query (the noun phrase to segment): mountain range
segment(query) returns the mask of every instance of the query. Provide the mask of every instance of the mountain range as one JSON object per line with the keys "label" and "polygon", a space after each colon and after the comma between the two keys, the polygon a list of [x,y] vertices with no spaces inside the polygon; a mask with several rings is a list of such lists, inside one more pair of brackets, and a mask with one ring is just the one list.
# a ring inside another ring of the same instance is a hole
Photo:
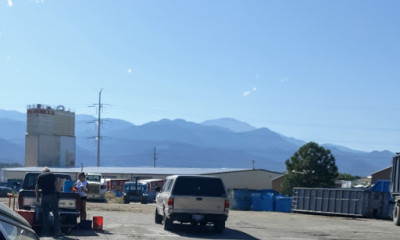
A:
{"label": "mountain range", "polygon": [[[256,128],[246,123],[230,118],[223,118],[199,123],[190,122],[180,119],[171,120],[165,119],[140,125],[136,125],[120,119],[103,119],[101,153],[101,166],[153,166],[154,154],[154,148],[156,148],[156,166],[165,167],[208,167],[251,168],[253,159],[256,167],[281,172],[285,170],[285,161],[306,142],[288,137],[265,128]],[[340,172],[366,176],[385,167],[390,166],[393,153],[389,151],[378,151],[366,152],[354,150],[347,147],[324,143],[324,147],[329,148],[335,157]],[[26,114],[14,111],[0,110],[0,162],[24,164],[24,157],[26,122]],[[95,117],[88,115],[76,115],[76,165],[96,166],[96,143],[94,137],[96,133]]]}

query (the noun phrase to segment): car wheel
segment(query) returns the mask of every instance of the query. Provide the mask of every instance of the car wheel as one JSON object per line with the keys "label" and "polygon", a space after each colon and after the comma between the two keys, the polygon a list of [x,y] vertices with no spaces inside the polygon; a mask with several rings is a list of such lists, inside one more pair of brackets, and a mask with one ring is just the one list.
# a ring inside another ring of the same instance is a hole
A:
{"label": "car wheel", "polygon": [[70,227],[63,227],[65,228],[61,228],[61,231],[66,234],[68,234],[72,232],[72,228]]}
{"label": "car wheel", "polygon": [[169,217],[168,219],[167,214],[164,213],[163,223],[164,225],[164,230],[171,230],[173,227],[173,222]]}
{"label": "car wheel", "polygon": [[129,204],[129,201],[124,199],[123,203],[124,201],[124,204]]}
{"label": "car wheel", "polygon": [[400,206],[395,206],[393,212],[393,221],[395,225],[400,226]]}
{"label": "car wheel", "polygon": [[217,221],[219,222],[215,222],[214,225],[214,232],[219,233],[221,233],[225,228],[225,221]]}
{"label": "car wheel", "polygon": [[155,214],[155,223],[158,224],[162,224],[163,218],[159,213],[158,215],[158,211],[156,207]]}

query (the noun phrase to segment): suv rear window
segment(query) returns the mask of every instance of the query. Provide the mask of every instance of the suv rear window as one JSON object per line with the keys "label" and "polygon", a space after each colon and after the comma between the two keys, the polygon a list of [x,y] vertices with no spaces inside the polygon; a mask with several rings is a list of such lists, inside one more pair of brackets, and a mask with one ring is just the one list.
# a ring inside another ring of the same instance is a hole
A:
{"label": "suv rear window", "polygon": [[[35,189],[36,184],[38,176],[41,174],[39,173],[27,173],[24,179],[23,184],[23,189],[27,190],[31,190]],[[62,179],[71,180],[71,176],[67,174],[55,174],[56,180]]]}
{"label": "suv rear window", "polygon": [[176,182],[172,194],[175,195],[199,196],[220,197],[226,197],[225,191],[221,179],[211,178],[207,178],[185,177],[180,177],[176,179]]}

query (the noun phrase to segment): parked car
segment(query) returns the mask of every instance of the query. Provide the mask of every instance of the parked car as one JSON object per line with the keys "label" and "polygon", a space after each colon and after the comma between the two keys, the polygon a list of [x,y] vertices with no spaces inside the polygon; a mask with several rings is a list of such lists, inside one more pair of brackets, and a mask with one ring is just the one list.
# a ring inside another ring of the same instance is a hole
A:
{"label": "parked car", "polygon": [[127,204],[131,202],[139,202],[143,204],[147,204],[148,200],[148,196],[146,192],[147,186],[143,184],[136,182],[125,182],[123,194],[124,203]]}
{"label": "parked car", "polygon": [[159,224],[163,222],[165,230],[172,229],[174,221],[185,223],[190,223],[193,225],[205,225],[211,222],[214,226],[214,231],[218,233],[222,232],[225,228],[225,221],[227,220],[229,211],[229,203],[223,182],[220,178],[209,176],[190,176],[174,175],[167,178],[163,188],[156,198],[155,222]]}
{"label": "parked car", "polygon": [[29,223],[21,216],[17,213],[4,205],[5,204],[0,204],[0,239],[14,239],[35,240],[39,240],[39,238],[31,227]]}

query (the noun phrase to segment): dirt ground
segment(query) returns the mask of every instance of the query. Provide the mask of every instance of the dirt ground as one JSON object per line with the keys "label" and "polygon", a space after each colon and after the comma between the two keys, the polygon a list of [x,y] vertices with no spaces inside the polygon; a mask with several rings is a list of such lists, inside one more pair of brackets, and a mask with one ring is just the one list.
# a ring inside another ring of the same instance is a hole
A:
{"label": "dirt ground", "polygon": [[[214,234],[211,226],[200,228],[195,228],[189,225],[184,225],[176,224],[174,231],[164,231],[163,226],[154,223],[154,212],[155,208],[154,204],[149,204],[145,205],[134,203],[126,204],[89,202],[87,207],[88,211],[88,218],[90,219],[94,216],[103,216],[104,220],[103,231],[99,232],[90,231],[74,230],[69,235],[58,239],[159,239],[173,240],[174,239],[286,239],[333,239],[337,240],[342,239],[361,239],[365,240],[388,239],[399,239],[400,227],[396,227],[391,221],[373,219],[340,217],[313,215],[290,213],[266,212],[236,211],[231,211],[226,226],[226,230],[221,234]],[[43,239],[53,239],[48,237]]]}

